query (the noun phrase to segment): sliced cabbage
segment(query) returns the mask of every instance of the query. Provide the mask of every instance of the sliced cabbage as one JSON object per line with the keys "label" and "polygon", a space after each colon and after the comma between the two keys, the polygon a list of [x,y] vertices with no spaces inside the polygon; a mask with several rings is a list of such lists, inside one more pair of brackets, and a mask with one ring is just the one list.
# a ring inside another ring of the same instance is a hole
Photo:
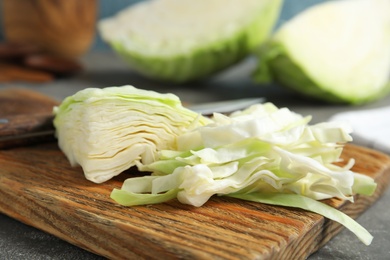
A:
{"label": "sliced cabbage", "polygon": [[207,124],[210,120],[182,106],[178,97],[172,94],[161,94],[156,92],[138,89],[131,86],[111,87],[102,89],[88,88],[80,91],[74,95],[66,98],[55,110],[55,116],[54,123],[59,146],[69,160],[72,165],[81,165],[86,178],[96,183],[101,183],[137,164],[149,164],[155,160],[157,151],[164,149],[176,149],[176,137],[190,129]]}
{"label": "sliced cabbage", "polygon": [[247,193],[245,194],[232,194],[228,196],[240,199],[262,203],[283,206],[299,208],[317,213],[327,218],[337,222],[343,225],[353,233],[366,245],[370,245],[374,237],[363,227],[346,214],[332,207],[307,197],[295,194],[275,194]]}
{"label": "sliced cabbage", "polygon": [[[112,198],[120,204],[129,206],[164,202],[176,197],[180,202],[200,207],[214,195],[222,195],[280,205],[298,207],[313,211],[340,222],[349,229],[360,225],[336,210],[328,211],[328,206],[316,201],[336,197],[353,202],[353,195],[357,193],[371,195],[375,190],[376,184],[372,178],[351,171],[353,159],[343,167],[333,164],[341,161],[340,156],[344,144],[352,140],[349,126],[337,123],[322,123],[314,125],[307,125],[311,117],[304,117],[285,108],[280,109],[270,103],[253,106],[243,111],[236,112],[229,116],[215,113],[212,123],[182,134],[177,137],[177,150],[163,150],[159,152],[159,160],[140,166],[139,170],[152,172],[151,176],[126,179],[121,189],[114,189],[111,194]],[[356,231],[358,236],[367,244],[371,241],[368,231]],[[290,205],[285,201],[295,202]]]}
{"label": "sliced cabbage", "polygon": [[321,99],[330,102],[336,102],[352,104],[359,104],[367,102],[383,97],[390,89],[390,0],[340,0],[338,1],[327,1],[307,9],[283,25],[272,37],[259,54],[260,62],[254,73],[254,78],[260,82],[274,80],[305,95]]}
{"label": "sliced cabbage", "polygon": [[164,81],[183,82],[202,78],[225,68],[239,61],[249,54],[267,38],[277,20],[282,4],[282,0],[164,0],[151,0],[140,2],[121,11],[113,17],[107,18],[100,21],[98,27],[103,39],[137,71],[145,76]]}

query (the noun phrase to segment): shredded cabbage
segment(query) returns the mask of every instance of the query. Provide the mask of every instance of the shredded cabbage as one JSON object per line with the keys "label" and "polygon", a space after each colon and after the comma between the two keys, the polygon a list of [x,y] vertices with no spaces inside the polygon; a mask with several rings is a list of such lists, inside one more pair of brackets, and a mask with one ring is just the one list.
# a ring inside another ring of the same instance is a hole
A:
{"label": "shredded cabbage", "polygon": [[370,245],[374,237],[365,229],[350,217],[342,212],[336,209],[321,202],[311,199],[307,197],[295,194],[281,194],[247,193],[245,194],[230,194],[229,196],[245,200],[275,205],[299,208],[318,213],[327,218],[337,222],[343,225],[356,235],[365,245]]}
{"label": "shredded cabbage", "polygon": [[239,111],[228,116],[214,113],[213,122],[177,136],[177,150],[160,150],[158,160],[148,164],[138,165],[139,170],[152,172],[151,176],[126,179],[121,189],[113,189],[111,196],[118,203],[129,206],[163,202],[176,197],[180,202],[199,207],[208,201],[212,195],[221,195],[285,206],[298,207],[315,212],[337,221],[353,231],[366,245],[372,241],[369,233],[352,220],[336,209],[328,211],[330,207],[325,204],[315,201],[335,197],[353,202],[353,195],[357,193],[371,195],[377,186],[372,178],[352,172],[353,160],[342,167],[336,166],[334,162],[339,162],[343,144],[352,140],[350,135],[351,130],[348,126],[332,122],[309,125],[310,117],[304,117],[285,108],[280,109],[270,103],[255,105],[243,111]]}

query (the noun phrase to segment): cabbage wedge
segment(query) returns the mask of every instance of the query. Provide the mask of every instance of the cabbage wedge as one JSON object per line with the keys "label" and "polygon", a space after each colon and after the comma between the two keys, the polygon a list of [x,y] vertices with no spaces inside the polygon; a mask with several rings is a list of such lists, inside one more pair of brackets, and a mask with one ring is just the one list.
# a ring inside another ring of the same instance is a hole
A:
{"label": "cabbage wedge", "polygon": [[280,27],[259,53],[260,62],[254,73],[254,78],[259,82],[275,81],[304,95],[333,103],[360,104],[379,99],[390,91],[390,0],[339,0],[337,1],[327,1],[309,8]]}
{"label": "cabbage wedge", "polygon": [[60,148],[65,154],[72,165],[81,165],[87,179],[96,183],[101,183],[117,175],[136,164],[151,164],[157,157],[156,152],[163,149],[176,149],[176,137],[190,129],[210,123],[208,119],[182,106],[178,97],[172,94],[161,94],[156,92],[138,89],[131,86],[111,87],[102,89],[88,88],[80,91],[72,96],[68,97],[54,110],[55,116],[54,123]]}
{"label": "cabbage wedge", "polygon": [[161,81],[184,82],[195,80],[211,75],[236,63],[248,55],[267,39],[277,20],[282,6],[282,0],[178,0],[148,0],[130,6],[114,16],[101,20],[98,25],[99,31],[102,37],[134,70],[147,77]]}

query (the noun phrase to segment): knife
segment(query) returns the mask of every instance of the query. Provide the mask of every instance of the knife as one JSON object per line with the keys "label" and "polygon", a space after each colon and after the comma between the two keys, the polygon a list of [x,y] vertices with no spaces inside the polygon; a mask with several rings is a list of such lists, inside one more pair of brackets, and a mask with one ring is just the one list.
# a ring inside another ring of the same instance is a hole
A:
{"label": "knife", "polygon": [[[18,146],[29,144],[46,142],[55,140],[54,134],[55,130],[53,124],[54,117],[52,113],[37,113],[39,114],[27,115],[16,115],[0,118],[0,149],[3,149]],[[223,113],[229,113],[246,108],[252,105],[263,102],[264,98],[244,98],[241,99],[204,103],[187,106],[187,108],[206,116],[213,114],[214,112]]]}
{"label": "knife", "polygon": [[192,105],[186,107],[189,108],[189,109],[199,113],[206,116],[211,115],[215,112],[222,113],[230,113],[239,110],[244,109],[252,105],[264,102],[264,98],[241,98],[243,99],[228,100],[205,103],[196,104]]}

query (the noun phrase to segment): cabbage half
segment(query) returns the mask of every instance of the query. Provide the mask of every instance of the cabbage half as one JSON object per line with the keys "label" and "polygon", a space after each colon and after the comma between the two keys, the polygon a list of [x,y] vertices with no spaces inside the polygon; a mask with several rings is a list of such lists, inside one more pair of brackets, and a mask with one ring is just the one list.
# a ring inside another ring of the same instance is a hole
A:
{"label": "cabbage half", "polygon": [[262,43],[269,35],[278,17],[282,4],[282,0],[200,0],[196,1],[190,0],[149,0],[131,6],[112,17],[100,21],[98,27],[103,38],[107,42],[136,70],[145,76],[164,81],[183,82],[201,78],[223,69],[237,62],[246,56]]}
{"label": "cabbage half", "polygon": [[254,74],[255,78],[260,82],[274,80],[303,94],[330,102],[357,104],[368,102],[383,97],[390,89],[390,0],[341,0],[339,1],[329,1],[312,7],[303,12],[282,26],[259,53],[260,63]]}
{"label": "cabbage half", "polygon": [[227,196],[269,204],[303,208],[339,222],[354,232],[366,244],[371,244],[372,237],[366,230],[345,214],[318,201],[324,199],[335,197],[353,202],[353,194],[371,195],[375,191],[376,185],[373,179],[364,175],[352,172],[353,161],[348,162],[344,167],[336,166],[334,162],[340,162],[340,155],[344,144],[352,140],[349,127],[338,123],[322,123],[314,125],[307,125],[311,117],[303,117],[285,108],[279,109],[269,102],[263,105],[255,105],[245,110],[234,113],[230,116],[214,113],[213,123],[187,132],[177,137],[177,150],[164,150],[159,152],[159,160],[139,167],[140,171],[152,171],[152,176],[126,179],[121,189],[114,189],[110,196],[120,204],[128,206],[159,203],[175,198],[183,203],[200,207],[214,195]]}
{"label": "cabbage half", "polygon": [[74,95],[66,98],[59,107],[55,107],[55,116],[54,123],[60,148],[65,154],[72,165],[81,165],[87,179],[97,183],[103,182],[119,174],[125,170],[137,164],[145,163],[150,164],[155,160],[157,151],[164,149],[176,149],[176,137],[192,128],[209,123],[209,119],[183,107],[178,97],[172,94],[162,94],[151,91],[137,89],[131,86],[111,87],[103,89],[90,88],[80,91]]}

